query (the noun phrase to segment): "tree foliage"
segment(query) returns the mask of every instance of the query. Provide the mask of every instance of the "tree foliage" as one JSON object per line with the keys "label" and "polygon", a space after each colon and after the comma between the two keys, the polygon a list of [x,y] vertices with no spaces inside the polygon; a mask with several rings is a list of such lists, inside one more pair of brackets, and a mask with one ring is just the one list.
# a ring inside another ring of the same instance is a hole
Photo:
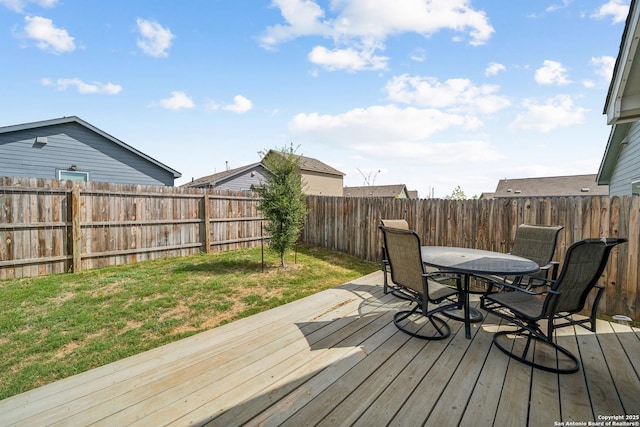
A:
{"label": "tree foliage", "polygon": [[261,197],[259,208],[267,221],[265,228],[270,237],[269,247],[280,255],[281,267],[285,267],[284,256],[285,252],[293,247],[300,235],[308,212],[300,172],[300,156],[296,155],[294,147],[291,145],[279,150],[271,150],[259,153],[263,156],[263,163],[268,172],[264,182],[256,190]]}
{"label": "tree foliage", "polygon": [[467,198],[464,192],[459,185],[452,191],[451,195],[447,196],[447,199],[458,200],[466,200]]}

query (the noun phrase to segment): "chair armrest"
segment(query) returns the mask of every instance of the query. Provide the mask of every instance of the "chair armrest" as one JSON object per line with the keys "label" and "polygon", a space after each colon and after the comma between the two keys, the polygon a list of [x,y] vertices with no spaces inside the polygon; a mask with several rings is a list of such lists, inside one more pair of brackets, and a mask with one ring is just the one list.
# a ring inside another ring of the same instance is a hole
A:
{"label": "chair armrest", "polygon": [[[557,278],[558,269],[559,267],[559,263],[555,261],[552,261],[547,264],[543,266],[540,266],[540,270],[546,272],[547,274],[547,278],[554,280]],[[549,278],[549,272],[551,273]]]}
{"label": "chair armrest", "polygon": [[488,293],[492,291],[494,286],[502,287],[507,282],[506,277],[497,276],[483,275],[473,275],[473,278],[477,281],[483,282],[487,284],[486,292]]}
{"label": "chair armrest", "polygon": [[[557,293],[549,289],[541,291],[533,291],[529,289],[521,287],[519,284],[513,284],[505,282],[501,285],[505,288],[509,288],[511,290],[521,292],[530,295],[545,295],[549,293]],[[549,282],[543,284],[550,286],[553,282],[550,280],[538,279],[544,282]]]}
{"label": "chair armrest", "polygon": [[440,281],[450,280],[454,280],[458,282],[460,281],[460,274],[454,271],[440,270],[432,270],[434,271],[429,271],[425,273],[431,280]]}

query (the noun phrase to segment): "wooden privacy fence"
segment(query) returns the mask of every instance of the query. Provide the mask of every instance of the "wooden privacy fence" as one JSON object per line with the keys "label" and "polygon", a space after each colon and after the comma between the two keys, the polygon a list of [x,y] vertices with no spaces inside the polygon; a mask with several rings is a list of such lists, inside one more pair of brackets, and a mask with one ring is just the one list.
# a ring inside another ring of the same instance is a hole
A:
{"label": "wooden privacy fence", "polygon": [[71,271],[79,271],[164,257],[186,255],[260,245],[262,238],[262,218],[257,210],[258,200],[253,194],[154,186],[125,185],[17,178],[0,178],[0,278],[24,277]]}
{"label": "wooden privacy fence", "polygon": [[[76,182],[18,178],[0,178],[0,279],[85,270],[158,258],[257,246],[262,243],[262,219],[255,194],[224,192],[214,190]],[[308,196],[309,214],[300,240],[374,261],[380,260],[381,235],[377,227],[382,218],[404,218],[417,231],[425,245],[459,246],[506,252],[510,250],[517,226],[522,223],[565,226],[560,234],[555,259],[562,263],[567,247],[581,238],[611,236],[627,237],[629,241],[614,250],[601,283],[607,288],[599,309],[606,314],[625,314],[640,322],[640,306],[638,249],[640,245],[640,196],[618,198],[605,196],[542,198],[522,198],[460,201],[437,199],[423,200]]]}
{"label": "wooden privacy fence", "polygon": [[504,252],[510,251],[518,224],[564,225],[559,237],[555,260],[562,263],[567,249],[573,242],[590,237],[624,237],[630,240],[613,251],[601,282],[607,288],[599,306],[599,312],[611,315],[624,314],[640,322],[640,306],[638,249],[640,245],[640,196],[611,198],[607,196],[537,198],[518,198],[485,200],[403,199],[353,198],[308,196],[307,201],[310,213],[301,240],[311,244],[323,246],[369,260],[379,260],[381,255],[382,236],[378,228],[381,219],[406,219],[411,227],[418,233],[424,245],[458,246]]}

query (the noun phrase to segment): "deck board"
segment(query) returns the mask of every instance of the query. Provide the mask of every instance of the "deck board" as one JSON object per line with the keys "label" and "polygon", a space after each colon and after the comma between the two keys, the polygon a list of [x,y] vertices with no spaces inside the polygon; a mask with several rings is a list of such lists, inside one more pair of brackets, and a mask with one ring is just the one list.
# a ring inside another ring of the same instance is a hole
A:
{"label": "deck board", "polygon": [[[592,407],[589,400],[589,394],[584,372],[581,370],[575,374],[559,376],[559,385],[562,392],[560,395],[560,405],[562,416],[562,421],[583,421],[585,418],[585,414],[589,414],[593,419]],[[574,354],[578,354],[579,350],[574,328],[582,328],[573,326],[572,327],[562,328],[557,331],[557,343],[566,348]]]}
{"label": "deck board", "polygon": [[[640,414],[640,330],[623,325],[598,320],[597,335],[578,326],[557,330],[558,341],[581,358],[581,370],[576,374],[558,375],[536,370],[507,357],[492,344],[493,333],[506,326],[493,316],[472,325],[472,339],[465,339],[462,323],[447,319],[452,335],[443,341],[427,341],[409,337],[393,326],[393,313],[407,307],[406,302],[382,292],[382,273],[375,273],[343,285],[283,306],[0,401],[0,425],[141,425],[207,425],[214,426],[259,425],[263,426],[340,425],[370,426],[375,425],[496,425],[548,426],[557,421],[594,421],[598,415]],[[535,357],[548,357],[543,352]]]}

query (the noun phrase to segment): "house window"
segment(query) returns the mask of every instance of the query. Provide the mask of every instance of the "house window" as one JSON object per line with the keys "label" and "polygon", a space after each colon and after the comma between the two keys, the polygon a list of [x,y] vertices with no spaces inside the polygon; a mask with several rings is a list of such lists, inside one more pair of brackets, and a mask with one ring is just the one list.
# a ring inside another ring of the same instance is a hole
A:
{"label": "house window", "polygon": [[640,195],[640,180],[636,180],[631,182],[631,191],[632,195]]}
{"label": "house window", "polygon": [[78,181],[89,182],[89,173],[87,172],[68,170],[58,170],[58,180],[67,180]]}

